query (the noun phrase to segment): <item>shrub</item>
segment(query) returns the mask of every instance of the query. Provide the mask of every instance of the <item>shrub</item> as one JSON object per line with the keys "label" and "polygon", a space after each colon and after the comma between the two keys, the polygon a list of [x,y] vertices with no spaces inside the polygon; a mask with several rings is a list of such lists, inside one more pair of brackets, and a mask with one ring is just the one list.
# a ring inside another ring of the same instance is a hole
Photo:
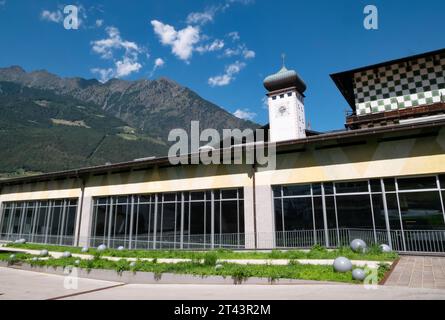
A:
{"label": "shrub", "polygon": [[212,252],[207,252],[204,256],[204,265],[209,266],[215,266],[218,260],[218,256],[216,252],[210,251]]}

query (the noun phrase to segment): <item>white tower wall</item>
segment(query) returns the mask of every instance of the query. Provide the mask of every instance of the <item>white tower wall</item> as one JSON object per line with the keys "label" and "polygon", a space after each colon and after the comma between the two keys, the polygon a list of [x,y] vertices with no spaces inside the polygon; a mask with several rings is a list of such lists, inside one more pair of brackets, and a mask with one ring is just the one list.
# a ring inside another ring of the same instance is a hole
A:
{"label": "white tower wall", "polygon": [[306,137],[306,123],[304,105],[304,98],[295,88],[291,88],[288,90],[284,90],[278,93],[269,93],[268,101],[269,109],[270,137],[270,142],[276,142],[301,139]]}

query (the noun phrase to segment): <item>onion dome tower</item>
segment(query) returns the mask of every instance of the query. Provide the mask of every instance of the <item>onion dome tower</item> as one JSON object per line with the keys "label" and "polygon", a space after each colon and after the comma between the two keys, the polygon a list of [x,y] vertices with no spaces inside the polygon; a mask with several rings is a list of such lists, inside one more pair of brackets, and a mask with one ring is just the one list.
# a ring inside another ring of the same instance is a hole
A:
{"label": "onion dome tower", "polygon": [[267,77],[264,81],[264,86],[268,91],[269,120],[270,126],[270,142],[276,142],[301,139],[306,137],[306,125],[304,105],[304,93],[306,90],[306,84],[299,76],[296,71],[287,69],[284,64],[284,54],[283,57],[283,66],[280,71]]}

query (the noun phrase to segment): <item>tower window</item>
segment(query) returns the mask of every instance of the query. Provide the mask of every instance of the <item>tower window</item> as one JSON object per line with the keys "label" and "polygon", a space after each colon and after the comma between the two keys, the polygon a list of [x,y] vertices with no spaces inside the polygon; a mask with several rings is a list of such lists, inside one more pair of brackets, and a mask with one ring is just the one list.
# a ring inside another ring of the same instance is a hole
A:
{"label": "tower window", "polygon": [[277,96],[273,96],[272,99],[275,100],[277,99]]}
{"label": "tower window", "polygon": [[284,94],[281,94],[280,97],[281,99],[284,98]]}
{"label": "tower window", "polygon": [[291,91],[290,93],[289,91],[288,96],[291,97],[292,95]]}

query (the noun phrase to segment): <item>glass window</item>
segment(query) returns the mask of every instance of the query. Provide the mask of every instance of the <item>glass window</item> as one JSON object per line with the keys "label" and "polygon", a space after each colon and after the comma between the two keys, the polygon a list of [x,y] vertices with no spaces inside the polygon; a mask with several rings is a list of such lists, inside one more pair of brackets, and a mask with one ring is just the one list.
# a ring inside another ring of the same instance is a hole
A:
{"label": "glass window", "polygon": [[339,228],[348,228],[369,229],[373,229],[372,216],[371,205],[369,195],[351,195],[349,196],[337,196],[337,210],[338,222]]}
{"label": "glass window", "polygon": [[336,192],[337,194],[344,193],[351,193],[368,192],[368,181],[354,181],[352,182],[344,182],[336,183]]}
{"label": "glass window", "polygon": [[336,229],[337,227],[336,217],[335,208],[335,200],[333,196],[327,196],[325,202],[326,200],[326,209],[328,228],[331,229]]}
{"label": "glass window", "polygon": [[332,195],[334,192],[334,186],[332,182],[327,182],[329,183],[324,183],[324,191],[326,195]]}
{"label": "glass window", "polygon": [[276,198],[281,197],[281,190],[282,190],[281,186],[273,186],[272,188],[274,197]]}
{"label": "glass window", "polygon": [[275,230],[278,231],[284,231],[283,228],[282,210],[282,206],[281,199],[275,199],[274,201],[275,219]]}
{"label": "glass window", "polygon": [[445,191],[445,175],[440,175],[439,178],[440,183],[441,187],[441,189],[444,189]]}
{"label": "glass window", "polygon": [[10,215],[11,210],[9,206],[10,205],[4,205],[3,210],[2,225],[1,232],[2,234],[6,234],[10,232],[9,231]]}
{"label": "glass window", "polygon": [[95,207],[95,212],[96,210],[93,229],[94,231],[94,237],[100,237],[108,235],[108,210],[107,206],[100,205]]}
{"label": "glass window", "polygon": [[28,205],[25,211],[25,215],[22,230],[22,235],[31,235],[32,233],[33,222],[34,214],[34,207]]}
{"label": "glass window", "polygon": [[372,179],[374,180],[370,180],[371,190],[373,192],[380,192],[382,191],[381,186],[381,181],[378,179]]}
{"label": "glass window", "polygon": [[419,177],[415,178],[401,178],[397,179],[398,187],[399,190],[409,190],[430,189],[437,189],[437,184],[436,177]]}
{"label": "glass window", "polygon": [[227,190],[221,190],[221,194],[223,199],[237,199],[238,195],[237,190],[235,189],[231,189]]}
{"label": "glass window", "polygon": [[401,230],[400,221],[399,211],[398,206],[397,198],[395,194],[387,194],[386,197],[388,213],[389,222],[391,230]]}
{"label": "glass window", "polygon": [[418,230],[445,229],[444,218],[440,197],[438,192],[414,192],[412,193],[405,193],[399,194],[400,208],[404,230]]}
{"label": "glass window", "polygon": [[283,186],[283,195],[286,196],[298,196],[311,195],[311,185],[294,185],[292,186]]}
{"label": "glass window", "polygon": [[313,195],[321,195],[321,184],[319,183],[317,184],[313,184],[312,187],[313,191]]}
{"label": "glass window", "polygon": [[190,205],[190,224],[189,226],[190,230],[190,234],[195,235],[200,235],[204,234],[204,202],[191,202]]}
{"label": "glass window", "polygon": [[222,233],[224,234],[228,234],[237,233],[238,231],[238,206],[237,201],[222,201],[221,204],[221,225]]}
{"label": "glass window", "polygon": [[285,231],[304,230],[312,230],[313,228],[312,202],[311,198],[284,198],[283,201],[284,225]]}
{"label": "glass window", "polygon": [[314,211],[315,217],[314,215],[315,221],[315,228],[318,230],[324,229],[324,217],[323,212],[322,197],[315,197],[313,198],[314,204]]}
{"label": "glass window", "polygon": [[373,194],[372,197],[373,208],[374,214],[374,218],[376,229],[381,229],[386,230],[385,212],[384,209],[383,196],[380,194]]}
{"label": "glass window", "polygon": [[384,179],[384,181],[385,191],[388,192],[395,191],[395,179],[393,178],[387,178],[389,179]]}

